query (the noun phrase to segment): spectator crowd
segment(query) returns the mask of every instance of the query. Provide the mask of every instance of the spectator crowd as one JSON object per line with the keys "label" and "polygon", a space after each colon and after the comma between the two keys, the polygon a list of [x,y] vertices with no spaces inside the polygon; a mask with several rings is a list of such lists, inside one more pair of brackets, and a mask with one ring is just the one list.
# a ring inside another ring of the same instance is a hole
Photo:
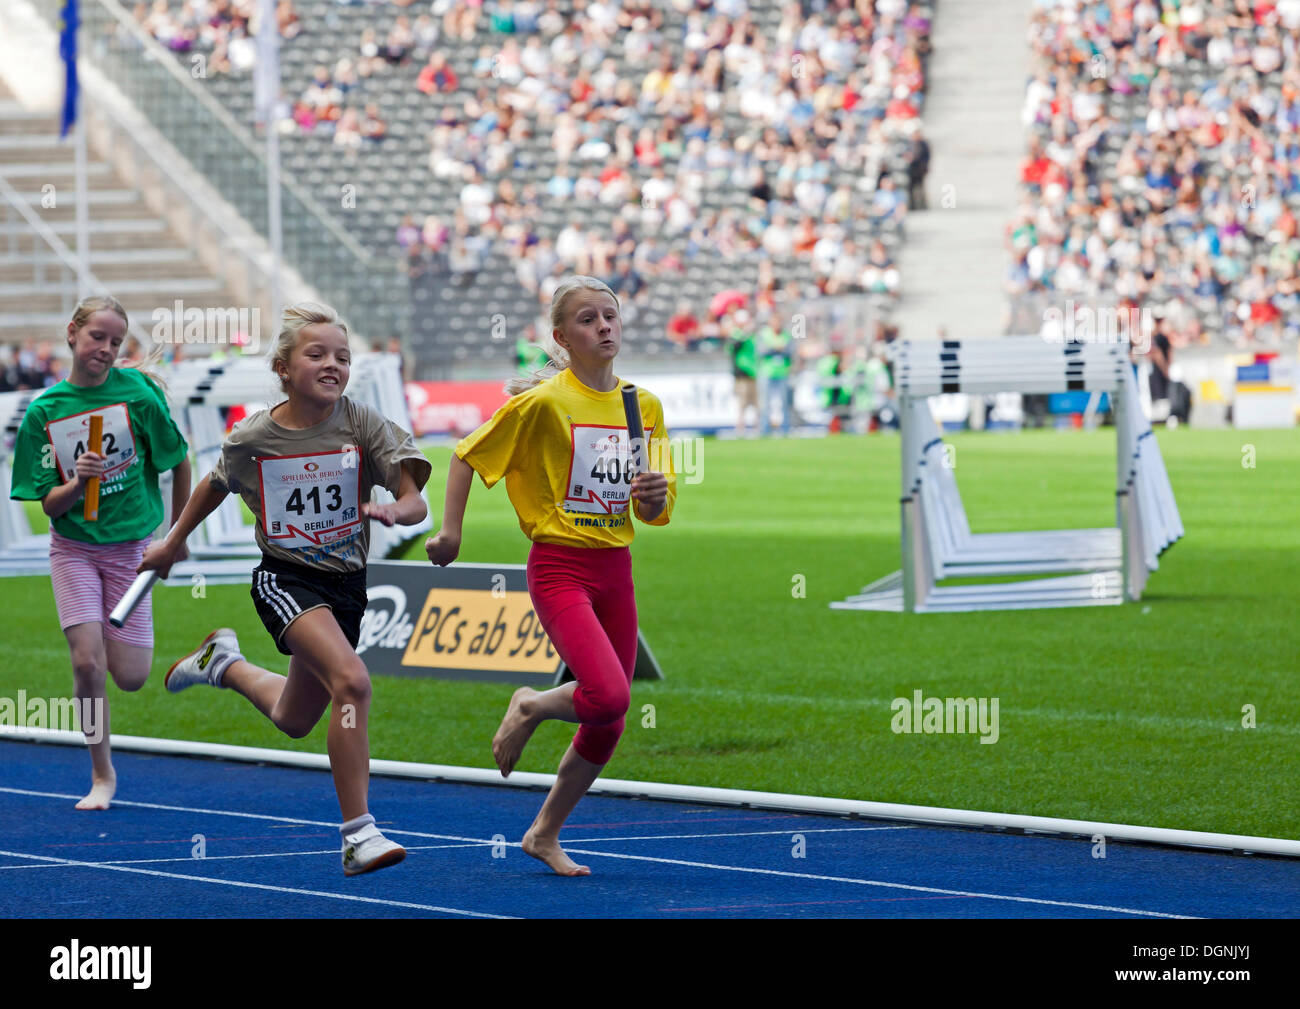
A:
{"label": "spectator crowd", "polygon": [[[459,74],[441,51],[431,55],[416,86],[451,94],[432,129],[429,170],[435,177],[462,182],[454,210],[404,220],[396,237],[418,273],[431,268],[472,275],[494,250],[508,253],[520,283],[545,303],[564,272],[600,275],[635,309],[656,285],[666,289],[697,262],[723,260],[753,270],[754,295],[763,294],[762,267],[799,260],[812,269],[811,293],[873,292],[891,299],[901,290],[897,266],[886,243],[863,235],[901,234],[910,196],[917,201],[929,153],[920,134],[930,6],[896,0],[787,3],[774,35],[765,35],[754,22],[746,0],[671,0],[677,17],[670,25],[662,3],[592,0],[563,17],[555,0],[485,3],[482,12],[460,0],[434,4],[445,36],[468,42],[487,22],[494,37]],[[723,321],[705,305],[691,305],[670,324],[668,336],[685,345],[705,337]],[[525,139],[548,136],[555,163],[545,171],[524,160]],[[543,207],[560,208],[567,222],[553,235],[539,223]],[[722,209],[703,207],[705,193],[742,193],[744,198]],[[609,207],[614,225],[592,224],[589,208]],[[695,328],[684,320],[691,315],[706,316]]]}
{"label": "spectator crowd", "polygon": [[1072,298],[1077,302],[1114,296],[1121,307],[1145,307],[1175,347],[1209,343],[1216,335],[1241,347],[1276,345],[1300,332],[1300,248],[1296,216],[1300,201],[1300,0],[1135,0],[1038,0],[1029,30],[1034,70],[1026,90],[1022,119],[1029,136],[1019,178],[1022,205],[1006,232],[1012,263],[1006,285],[1010,295],[1030,307]]}
{"label": "spectator crowd", "polygon": [[[303,91],[284,96],[276,118],[281,132],[327,134],[344,158],[363,156],[391,133],[375,78],[393,75],[432,100],[422,127],[429,135],[428,172],[452,183],[454,205],[409,205],[395,237],[416,275],[433,271],[471,277],[493,252],[508,255],[520,284],[545,304],[562,274],[575,271],[601,276],[635,309],[701,261],[735,263],[762,309],[762,266],[800,264],[801,295],[869,292],[890,303],[902,291],[893,249],[910,206],[922,206],[929,152],[920,131],[932,4],[927,0],[788,0],[774,29],[756,19],[749,0],[437,0],[379,5],[358,37],[345,39],[327,24],[304,23],[291,0],[278,0],[275,17],[283,40],[313,47],[313,72]],[[249,75],[257,60],[258,0],[156,0],[135,6],[135,19],[176,54],[205,53],[208,74]],[[705,305],[694,304],[704,335],[723,321]],[[525,141],[545,137],[552,156],[537,164]],[[553,231],[542,224],[543,211],[558,209],[565,223]],[[705,206],[706,194],[739,193],[725,207]]]}

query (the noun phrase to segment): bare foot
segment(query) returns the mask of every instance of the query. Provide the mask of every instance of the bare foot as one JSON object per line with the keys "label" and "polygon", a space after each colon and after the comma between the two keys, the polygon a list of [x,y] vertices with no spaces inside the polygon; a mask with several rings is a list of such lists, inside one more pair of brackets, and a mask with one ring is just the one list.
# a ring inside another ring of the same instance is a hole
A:
{"label": "bare foot", "polygon": [[586,876],[591,874],[590,867],[576,863],[563,851],[556,838],[542,838],[534,832],[534,828],[530,828],[523,838],[521,847],[524,852],[542,861],[558,874],[564,876]]}
{"label": "bare foot", "polygon": [[109,808],[116,789],[116,778],[115,776],[103,779],[93,779],[92,790],[76,804],[75,808],[79,810],[105,810]]}
{"label": "bare foot", "polygon": [[492,747],[494,758],[504,778],[510,774],[537,725],[533,717],[532,701],[538,692],[528,687],[520,687],[512,696],[508,709],[492,741]]}

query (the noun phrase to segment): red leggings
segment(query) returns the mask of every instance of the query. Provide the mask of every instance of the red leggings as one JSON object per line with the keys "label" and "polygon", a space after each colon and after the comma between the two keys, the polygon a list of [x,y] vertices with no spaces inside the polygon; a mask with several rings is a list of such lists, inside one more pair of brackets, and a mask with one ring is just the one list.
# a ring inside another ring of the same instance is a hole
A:
{"label": "red leggings", "polygon": [[534,542],[527,562],[527,582],[535,610],[549,638],[575,678],[574,707],[581,724],[572,743],[577,753],[589,762],[602,765],[610,760],[623,731],[638,648],[637,618],[629,548],[586,548]]}

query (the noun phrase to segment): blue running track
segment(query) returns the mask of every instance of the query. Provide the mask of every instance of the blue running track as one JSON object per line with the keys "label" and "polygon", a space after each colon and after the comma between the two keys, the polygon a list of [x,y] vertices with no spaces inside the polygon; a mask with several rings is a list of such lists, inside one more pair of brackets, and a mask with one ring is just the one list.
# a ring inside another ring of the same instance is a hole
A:
{"label": "blue running track", "polygon": [[15,918],[593,917],[722,918],[1294,917],[1300,907],[1300,861],[1110,843],[1102,860],[1087,841],[592,795],[582,801],[561,838],[567,850],[594,873],[587,878],[563,879],[522,853],[517,843],[543,800],[541,791],[374,777],[370,805],[385,833],[408,848],[408,858],[398,866],[350,879],[341,874],[336,800],[328,773],[204,759],[115,753],[120,786],[112,811],[88,814],[72,808],[90,782],[87,754],[79,747],[0,741],[0,763],[6,770],[0,800],[0,916]]}

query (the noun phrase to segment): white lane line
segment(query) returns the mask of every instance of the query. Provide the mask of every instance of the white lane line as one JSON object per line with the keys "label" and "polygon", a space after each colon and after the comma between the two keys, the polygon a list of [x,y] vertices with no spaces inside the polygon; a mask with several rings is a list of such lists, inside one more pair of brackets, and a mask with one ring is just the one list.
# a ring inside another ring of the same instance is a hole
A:
{"label": "white lane line", "polygon": [[799,827],[783,830],[663,835],[594,837],[588,838],[560,838],[563,845],[581,843],[598,843],[606,841],[630,841],[754,836],[773,835],[786,835],[837,832],[860,832],[917,829],[911,825],[867,827],[815,828],[808,829]]}
{"label": "white lane line", "polygon": [[[659,835],[619,836],[563,839],[564,844],[599,843],[610,841],[637,841],[679,839],[706,839],[711,838],[846,832],[861,832],[916,829],[908,824],[899,826],[822,828],[792,830]],[[337,848],[317,851],[228,855],[208,855],[199,860],[192,856],[126,860],[120,859],[99,860],[96,865],[124,865],[225,860],[301,856],[339,853]],[[469,842],[438,845],[404,845],[408,851],[425,850],[440,850],[492,846],[503,843],[496,841],[467,841]],[[48,868],[61,868],[66,866],[41,864],[0,866],[0,870]],[[520,847],[519,842],[504,842],[511,846]],[[387,833],[403,833],[386,827]]]}
{"label": "white lane line", "polygon": [[[111,803],[116,806],[234,817],[283,823],[339,828],[339,823],[332,821],[321,821],[244,812],[179,806],[114,799]],[[443,840],[476,844],[489,844],[493,842],[468,837],[404,830],[385,825],[381,828],[385,834],[400,834],[435,840]],[[55,793],[0,787],[0,792],[46,798],[77,799],[82,797],[69,794]]]}
{"label": "white lane line", "polygon": [[[1165,918],[1195,917],[1134,909],[986,893],[951,890],[852,878],[815,875],[785,871],[735,866],[616,853],[568,849],[569,853],[729,871],[892,888],[950,895],[1096,910]],[[327,822],[230,811],[204,809],[115,800],[115,804],[143,808],[226,816],[320,826],[338,826]],[[467,837],[422,833],[385,827],[384,832],[489,846],[493,841]],[[0,792],[52,798],[73,799],[77,796],[0,787]],[[510,847],[520,847],[520,842],[505,842]]]}
{"label": "white lane line", "polygon": [[42,862],[58,862],[66,865],[198,882],[283,893],[436,912],[476,918],[487,918],[496,919],[513,917],[431,905],[322,891],[318,891],[233,880],[206,877],[119,865],[71,860],[11,851],[0,851],[0,856],[31,859]]}
{"label": "white lane line", "polygon": [[[193,856],[127,860],[113,859],[83,864],[98,866],[127,865],[168,863],[189,863],[249,859],[326,855],[340,856],[340,848],[314,851],[259,853],[232,855],[208,855],[198,859]],[[408,852],[417,851],[490,846],[493,842],[437,845],[404,845]],[[84,863],[72,863],[66,864],[53,864],[41,863],[0,866],[0,870],[17,870],[75,868]]]}
{"label": "white lane line", "polygon": [[566,854],[653,862],[681,866],[791,878],[843,883],[964,897],[1037,904],[1122,913],[1163,918],[1184,918],[1195,917],[1136,909],[989,893],[963,891],[862,879],[709,863],[657,857],[574,849],[565,846]]}

